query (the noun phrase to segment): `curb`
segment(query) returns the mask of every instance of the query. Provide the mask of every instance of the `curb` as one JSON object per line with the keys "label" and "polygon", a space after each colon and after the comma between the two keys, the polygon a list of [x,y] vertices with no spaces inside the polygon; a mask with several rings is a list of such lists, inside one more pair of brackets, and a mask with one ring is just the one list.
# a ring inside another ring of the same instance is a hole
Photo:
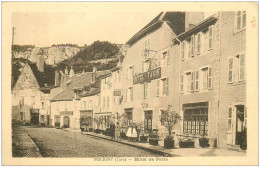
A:
{"label": "curb", "polygon": [[145,150],[151,152],[155,154],[157,154],[167,157],[179,156],[177,155],[175,155],[163,152],[163,151],[153,149],[141,146],[132,144],[129,144],[125,142],[113,140],[107,138],[101,137],[94,135],[93,135],[86,133],[82,133],[81,131],[81,134],[86,135],[93,137],[99,138],[110,141],[114,142],[119,143],[133,147]]}
{"label": "curb", "polygon": [[29,139],[32,144],[36,150],[36,151],[40,153],[39,149],[32,139],[31,138],[27,133],[27,131],[25,131],[26,135]]}

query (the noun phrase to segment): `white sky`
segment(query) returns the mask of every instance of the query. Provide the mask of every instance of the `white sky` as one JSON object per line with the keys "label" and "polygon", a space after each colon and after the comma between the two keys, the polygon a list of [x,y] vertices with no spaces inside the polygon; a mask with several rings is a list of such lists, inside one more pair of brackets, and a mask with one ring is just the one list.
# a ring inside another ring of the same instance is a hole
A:
{"label": "white sky", "polygon": [[108,42],[123,44],[161,12],[164,10],[153,5],[154,6],[136,6],[132,8],[123,4],[111,7],[111,5],[104,5],[100,4],[98,5],[89,5],[84,8],[83,7],[76,12],[73,10],[66,10],[66,12],[59,10],[52,12],[17,12],[12,14],[12,24],[15,28],[14,44],[21,44],[19,45],[32,44],[39,47],[50,46],[53,44],[63,44],[68,43],[82,45],[86,44],[89,45],[97,40],[104,41],[110,41]]}

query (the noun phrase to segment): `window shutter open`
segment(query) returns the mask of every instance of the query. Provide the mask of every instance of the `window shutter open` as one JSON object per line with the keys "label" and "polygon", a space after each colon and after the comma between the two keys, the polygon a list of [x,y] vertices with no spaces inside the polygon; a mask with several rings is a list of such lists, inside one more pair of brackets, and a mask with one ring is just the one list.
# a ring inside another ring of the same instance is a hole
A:
{"label": "window shutter open", "polygon": [[183,73],[180,77],[180,92],[183,93],[183,79],[184,81],[183,77],[184,79]]}
{"label": "window shutter open", "polygon": [[159,97],[160,93],[160,79],[158,79],[157,82],[157,97]]}
{"label": "window shutter open", "polygon": [[208,89],[211,89],[212,87],[212,69],[210,66],[208,69]]}
{"label": "window shutter open", "polygon": [[190,86],[191,84],[190,88],[191,86],[190,91],[193,92],[194,90],[194,72],[192,70],[191,75],[191,81],[190,84],[191,82]]}
{"label": "window shutter open", "polygon": [[233,58],[229,58],[228,65],[228,83],[232,83],[233,81],[233,60],[234,62]]}
{"label": "window shutter open", "polygon": [[195,91],[199,91],[199,71],[195,71]]}

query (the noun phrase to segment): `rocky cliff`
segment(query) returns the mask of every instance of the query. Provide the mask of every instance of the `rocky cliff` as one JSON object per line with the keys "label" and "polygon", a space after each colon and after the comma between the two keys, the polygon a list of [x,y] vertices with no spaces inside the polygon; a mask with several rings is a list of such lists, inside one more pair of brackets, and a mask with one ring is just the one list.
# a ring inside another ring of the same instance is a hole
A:
{"label": "rocky cliff", "polygon": [[14,57],[17,58],[24,58],[29,60],[32,62],[36,62],[37,56],[38,55],[43,55],[45,59],[45,63],[51,65],[58,63],[66,59],[69,59],[76,55],[80,50],[80,48],[78,47],[60,46],[55,46],[51,47],[40,47],[28,48],[27,50],[23,51],[14,51]]}

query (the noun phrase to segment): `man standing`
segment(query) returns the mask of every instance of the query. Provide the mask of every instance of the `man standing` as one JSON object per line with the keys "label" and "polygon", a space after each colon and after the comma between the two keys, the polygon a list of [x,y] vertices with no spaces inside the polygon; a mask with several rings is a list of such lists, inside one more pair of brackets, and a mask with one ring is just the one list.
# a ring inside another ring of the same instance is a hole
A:
{"label": "man standing", "polygon": [[111,139],[115,139],[115,125],[112,121],[110,125]]}

